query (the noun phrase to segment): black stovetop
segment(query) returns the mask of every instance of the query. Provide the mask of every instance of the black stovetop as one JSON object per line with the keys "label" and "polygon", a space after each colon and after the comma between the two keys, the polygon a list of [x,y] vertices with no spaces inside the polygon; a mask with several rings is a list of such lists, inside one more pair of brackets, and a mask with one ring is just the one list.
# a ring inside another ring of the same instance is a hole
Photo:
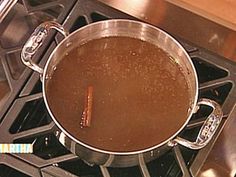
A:
{"label": "black stovetop", "polygon": [[[181,146],[177,146],[173,148],[159,158],[149,163],[129,168],[107,168],[99,166],[90,166],[86,164],[76,156],[72,154],[60,144],[54,134],[55,125],[50,118],[45,106],[42,96],[42,86],[37,73],[33,73],[19,62],[21,48],[24,43],[37,25],[43,21],[50,20],[56,20],[64,25],[65,28],[71,32],[83,26],[97,21],[114,18],[125,18],[134,19],[134,18],[94,0],[62,1],[31,1],[23,0],[18,3],[6,18],[4,24],[6,28],[0,27],[0,55],[1,59],[0,70],[0,75],[8,89],[1,101],[0,108],[0,143],[33,143],[34,147],[34,154],[0,154],[0,176],[6,177],[45,176],[59,176],[100,177],[137,177],[141,176],[164,177],[195,176],[198,170],[202,165],[213,145],[220,131],[220,129],[217,134],[207,147],[202,150],[196,151],[190,150]],[[235,71],[236,69],[236,64],[226,59],[213,54],[186,41],[175,36],[181,43],[190,55],[198,74],[200,84],[199,93],[199,98],[209,98],[218,102],[222,107],[224,115],[224,120],[220,125],[222,129],[227,118],[235,103],[236,93],[235,85],[236,79]],[[198,113],[194,115],[185,129],[181,132],[180,136],[191,140],[195,139],[200,128],[210,110],[203,107]],[[49,38],[41,49],[33,59],[43,66],[52,51],[61,39],[60,35],[53,33]],[[12,25],[24,22],[26,27],[19,31],[18,36],[23,36],[17,40],[10,40],[7,35]]]}

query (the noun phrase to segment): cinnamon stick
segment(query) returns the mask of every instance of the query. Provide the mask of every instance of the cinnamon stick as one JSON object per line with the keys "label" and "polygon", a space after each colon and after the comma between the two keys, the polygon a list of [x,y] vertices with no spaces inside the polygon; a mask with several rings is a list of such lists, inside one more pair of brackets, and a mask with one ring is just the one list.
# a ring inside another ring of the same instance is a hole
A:
{"label": "cinnamon stick", "polygon": [[84,110],[82,114],[81,123],[82,127],[90,127],[91,125],[92,108],[93,98],[93,88],[94,87],[90,86],[87,88],[85,99]]}

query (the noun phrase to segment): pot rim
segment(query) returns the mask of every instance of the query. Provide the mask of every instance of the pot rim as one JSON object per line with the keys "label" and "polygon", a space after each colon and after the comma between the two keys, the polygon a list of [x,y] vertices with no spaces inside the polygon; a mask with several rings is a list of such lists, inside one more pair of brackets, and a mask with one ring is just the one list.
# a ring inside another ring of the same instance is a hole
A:
{"label": "pot rim", "polygon": [[[46,107],[52,119],[56,125],[60,130],[62,132],[73,141],[91,150],[102,153],[113,155],[133,155],[147,152],[153,150],[166,144],[172,140],[185,128],[192,116],[192,115],[195,111],[197,103],[198,97],[198,79],[196,71],[192,61],[190,57],[186,51],[180,43],[173,37],[163,30],[159,28],[146,23],[134,20],[124,19],[108,19],[110,20],[105,20],[89,24],[76,30],[70,34],[59,43],[50,55],[48,59],[44,68],[42,79],[42,83],[43,97]],[[47,76],[47,72],[49,65],[50,62],[53,56],[56,52],[58,48],[59,48],[65,43],[68,38],[70,38],[78,32],[89,26],[95,26],[102,23],[110,23],[108,22],[112,21],[116,23],[120,22],[137,23],[137,24],[146,26],[155,30],[161,31],[163,33],[168,37],[182,50],[184,54],[187,58],[189,63],[192,68],[189,68],[193,71],[195,79],[196,88],[195,95],[193,100],[194,101],[190,103],[189,109],[191,109],[191,111],[189,111],[188,116],[184,124],[170,137],[164,141],[158,144],[151,147],[149,147],[145,149],[133,151],[121,152],[112,151],[104,150],[91,146],[79,140],[69,133],[57,120],[54,116],[50,108],[47,100],[45,87],[45,83]],[[68,146],[64,144],[64,146],[66,146],[67,147]]]}

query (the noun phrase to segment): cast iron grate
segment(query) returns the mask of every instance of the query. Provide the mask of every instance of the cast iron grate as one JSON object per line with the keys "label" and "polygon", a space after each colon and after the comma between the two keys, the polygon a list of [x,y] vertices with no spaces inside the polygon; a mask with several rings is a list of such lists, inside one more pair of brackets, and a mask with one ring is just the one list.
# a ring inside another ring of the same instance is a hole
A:
{"label": "cast iron grate", "polygon": [[[34,147],[34,151],[33,154],[41,158],[46,160],[58,157],[64,155],[71,153],[57,140],[57,139],[54,134],[50,133],[50,134],[35,136],[37,137],[26,138],[18,139],[13,143],[33,143]],[[56,148],[56,152],[55,150]]]}
{"label": "cast iron grate", "polygon": [[77,175],[81,177],[87,177],[91,176],[98,177],[103,177],[103,176],[100,170],[99,166],[90,166],[83,162],[82,160],[77,159],[75,160],[67,161],[59,163],[58,166],[59,167],[67,171],[68,171],[73,174]]}
{"label": "cast iron grate", "polygon": [[204,91],[200,91],[200,97],[203,97],[211,99],[216,101],[217,102],[221,105],[223,105],[224,102],[231,90],[233,85],[233,83],[227,82],[220,86],[210,89]]}
{"label": "cast iron grate", "polygon": [[101,14],[96,12],[92,12],[91,15],[90,15],[93,22],[96,22],[109,19],[109,18],[104,15]]}
{"label": "cast iron grate", "polygon": [[128,176],[142,177],[141,172],[140,174],[140,170],[139,168],[135,166],[136,167],[124,168],[108,168],[108,170],[111,176],[114,177],[112,176],[117,177],[130,177]]}
{"label": "cast iron grate", "polygon": [[84,16],[79,16],[75,21],[69,31],[70,33],[76,30],[77,29],[78,29],[88,24]]}
{"label": "cast iron grate", "polygon": [[39,0],[41,1],[35,0],[31,0],[29,1],[24,1],[24,3],[26,3],[33,7],[46,4],[47,3],[51,2],[55,2],[55,0]]}
{"label": "cast iron grate", "polygon": [[30,177],[30,176],[23,173],[15,169],[3,164],[0,164],[0,174],[4,174],[4,176],[9,177],[17,177],[15,176],[20,177]]}
{"label": "cast iron grate", "polygon": [[13,134],[16,133],[17,133],[30,129],[46,125],[50,123],[51,121],[50,117],[46,109],[43,99],[39,99],[37,100],[31,101],[26,103],[13,123],[9,131]]}
{"label": "cast iron grate", "polygon": [[216,67],[216,66],[210,64],[201,60],[202,59],[196,58],[192,58],[194,65],[196,69],[199,81],[199,83],[202,83],[213,80],[225,77],[228,75],[227,71],[221,69]]}
{"label": "cast iron grate", "polygon": [[[42,100],[41,87],[41,83],[37,74],[31,75],[19,96],[9,110],[0,126],[0,133],[6,137],[8,142],[29,142],[34,144],[34,153],[23,155],[19,154],[5,155],[2,159],[12,159],[5,162],[6,166],[11,166],[4,171],[0,171],[0,175],[9,176],[9,170],[15,171],[32,176],[56,176],[105,177],[132,177],[130,176],[158,177],[162,176],[169,177],[188,176],[195,175],[189,171],[192,167],[200,164],[195,162],[196,156],[199,162],[204,161],[204,155],[199,151],[193,151],[180,146],[176,146],[156,160],[146,164],[129,168],[108,168],[88,165],[67,150],[59,143],[54,134],[54,124],[49,118]],[[191,45],[182,40],[181,42],[189,53],[193,61],[198,73],[200,81],[200,98],[205,97],[214,99],[222,105],[225,119],[232,108],[235,101],[236,94],[235,83],[236,78],[234,73],[236,65],[223,58],[214,55],[204,50]],[[96,1],[88,0],[79,0],[75,5],[71,11],[68,18],[64,22],[64,26],[71,32],[93,22],[111,18],[126,18],[133,19],[133,18],[121,12],[106,6]],[[206,117],[206,112],[211,110],[203,107],[198,114],[193,117],[186,129],[182,132],[180,136],[190,139],[195,139],[199,129]],[[44,65],[50,53],[56,45],[53,41],[39,64]],[[25,3],[29,10],[36,9],[45,5],[39,4],[31,8],[29,3]],[[60,41],[58,36],[56,36],[56,41]],[[25,168],[19,167],[23,165],[27,166]],[[14,165],[15,169],[9,169]],[[53,5],[54,1],[48,3]],[[22,121],[24,125],[17,125],[21,123]],[[7,126],[11,130],[8,132]]]}
{"label": "cast iron grate", "polygon": [[18,80],[21,76],[24,71],[25,68],[23,64],[19,58],[21,50],[19,50],[12,53],[9,53],[6,55],[7,59],[7,63],[12,77],[14,80]]}
{"label": "cast iron grate", "polygon": [[31,94],[34,94],[42,92],[42,83],[39,79],[31,92]]}
{"label": "cast iron grate", "polygon": [[[75,1],[66,0],[62,0],[51,2],[46,1],[42,4],[36,4],[33,7],[29,4],[34,2],[33,1],[23,0],[16,4],[6,17],[2,22],[0,28],[0,69],[0,110],[0,122],[12,103],[14,99],[22,88],[31,73],[32,72],[28,69],[21,63],[20,54],[22,46],[26,41],[37,25],[38,26],[42,21],[51,20],[56,20],[61,23],[63,22],[73,5]],[[35,62],[40,61],[42,55],[53,36],[52,34],[46,42],[45,40],[45,44],[37,55],[33,58]]]}
{"label": "cast iron grate", "polygon": [[178,176],[181,172],[180,168],[177,161],[175,160],[175,156],[173,151],[170,150],[164,155],[157,159],[152,162],[148,163],[147,166],[149,170],[151,176],[170,176],[168,177],[174,176]]}

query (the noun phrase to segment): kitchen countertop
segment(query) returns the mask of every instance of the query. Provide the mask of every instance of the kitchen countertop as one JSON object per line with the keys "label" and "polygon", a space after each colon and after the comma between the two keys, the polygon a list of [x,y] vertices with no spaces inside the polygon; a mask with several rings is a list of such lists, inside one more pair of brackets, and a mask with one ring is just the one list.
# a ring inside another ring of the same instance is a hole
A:
{"label": "kitchen countertop", "polygon": [[198,177],[235,177],[236,175],[236,152],[235,154],[236,146],[235,141],[236,133],[235,129],[236,125],[236,104],[235,106],[228,118],[223,130],[215,143],[213,148],[203,166],[198,175]]}
{"label": "kitchen countertop", "polygon": [[[191,9],[191,11],[187,10],[187,7],[183,8],[181,4],[178,5],[178,0],[173,5],[173,1],[153,0],[131,0],[127,1],[123,0],[99,0],[106,4],[138,18],[149,23],[159,27],[171,34],[175,36],[178,36],[191,42],[199,46],[207,49],[211,51],[227,58],[231,60],[236,61],[236,31],[233,29],[228,27],[223,22],[215,20],[217,18],[209,18],[201,16]],[[225,11],[217,16],[222,16],[226,13]],[[215,2],[215,9],[219,8]],[[202,9],[207,9],[203,4]]]}
{"label": "kitchen countertop", "polygon": [[234,0],[196,0],[198,1],[192,0],[166,0],[168,1],[186,9],[187,9],[201,16],[205,17],[225,26],[234,30],[236,30],[236,1]]}

